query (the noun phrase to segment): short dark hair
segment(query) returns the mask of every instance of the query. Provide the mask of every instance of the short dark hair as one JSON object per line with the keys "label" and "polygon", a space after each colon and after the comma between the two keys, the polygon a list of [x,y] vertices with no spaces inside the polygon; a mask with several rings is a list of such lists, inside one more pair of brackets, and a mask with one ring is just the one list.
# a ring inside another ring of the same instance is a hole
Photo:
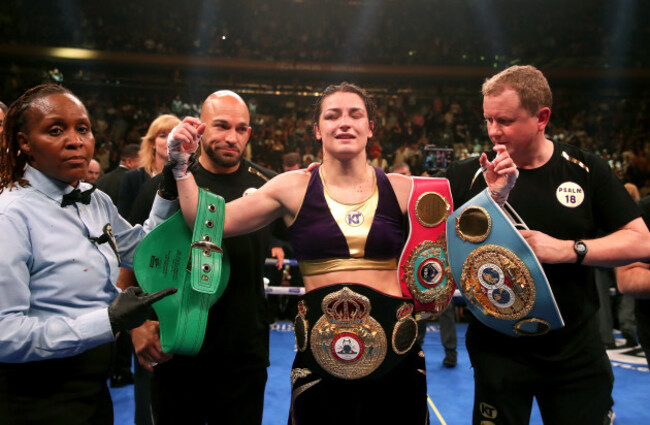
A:
{"label": "short dark hair", "polygon": [[121,149],[120,154],[120,160],[122,160],[138,158],[139,154],[140,146],[139,144],[131,143],[127,144]]}
{"label": "short dark hair", "polygon": [[314,124],[318,125],[319,118],[322,111],[322,103],[327,97],[338,92],[355,93],[364,101],[369,122],[374,122],[374,118],[376,109],[376,104],[367,91],[354,84],[346,82],[343,82],[337,85],[329,85],[323,92],[314,105],[314,112],[313,116]]}
{"label": "short dark hair", "polygon": [[286,167],[292,167],[296,165],[300,165],[301,162],[299,154],[295,152],[291,152],[286,154],[283,156],[283,161],[282,165]]}
{"label": "short dark hair", "polygon": [[16,182],[23,187],[28,183],[24,178],[25,167],[28,161],[26,153],[21,152],[18,142],[18,133],[25,130],[27,122],[27,111],[29,111],[33,103],[38,100],[54,94],[68,94],[76,97],[71,91],[57,84],[42,84],[29,89],[11,104],[7,111],[3,125],[4,129],[0,137],[0,193],[7,187],[12,188]]}

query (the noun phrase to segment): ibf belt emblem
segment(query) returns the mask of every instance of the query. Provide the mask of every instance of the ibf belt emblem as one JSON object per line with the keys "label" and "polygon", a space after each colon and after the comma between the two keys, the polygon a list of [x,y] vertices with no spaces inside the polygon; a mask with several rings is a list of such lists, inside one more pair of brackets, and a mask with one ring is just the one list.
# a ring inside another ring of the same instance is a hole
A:
{"label": "ibf belt emblem", "polygon": [[347,213],[345,217],[345,220],[346,224],[352,227],[357,227],[363,224],[364,220],[364,217],[362,213],[358,211],[352,211],[348,213]]}
{"label": "ibf belt emblem", "polygon": [[411,293],[416,300],[422,303],[429,303],[438,300],[444,300],[444,305],[446,308],[446,302],[453,294],[455,287],[448,262],[446,248],[446,233],[443,231],[437,241],[424,240],[414,248],[410,253],[406,264],[402,266],[405,272],[402,278],[405,280]]}
{"label": "ibf belt emblem", "polygon": [[313,355],[318,364],[327,372],[335,377],[343,379],[358,379],[368,376],[380,366],[386,356],[387,346],[386,334],[380,324],[370,315],[371,308],[370,299],[345,287],[339,291],[328,295],[321,302],[321,308],[324,313],[313,327],[310,338],[310,346]]}
{"label": "ibf belt emblem", "polygon": [[536,287],[528,269],[523,262],[512,251],[496,245],[485,245],[472,251],[463,265],[461,280],[463,291],[469,301],[486,314],[502,319],[511,320],[518,320],[528,315],[534,306],[536,295]]}

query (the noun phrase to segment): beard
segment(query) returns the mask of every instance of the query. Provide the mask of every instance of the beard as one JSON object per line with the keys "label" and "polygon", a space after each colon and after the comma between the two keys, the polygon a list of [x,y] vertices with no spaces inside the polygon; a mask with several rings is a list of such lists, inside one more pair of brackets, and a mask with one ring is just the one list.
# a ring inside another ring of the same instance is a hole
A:
{"label": "beard", "polygon": [[205,145],[203,150],[210,160],[214,162],[218,166],[225,168],[235,167],[241,160],[244,152],[239,152],[239,154],[234,156],[231,155],[225,156],[217,150],[211,147],[212,146]]}

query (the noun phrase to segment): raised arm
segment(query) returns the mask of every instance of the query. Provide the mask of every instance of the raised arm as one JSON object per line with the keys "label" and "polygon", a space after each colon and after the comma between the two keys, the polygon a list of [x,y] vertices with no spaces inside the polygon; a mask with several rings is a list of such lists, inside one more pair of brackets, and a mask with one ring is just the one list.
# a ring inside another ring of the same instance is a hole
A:
{"label": "raised arm", "polygon": [[190,228],[193,228],[196,217],[199,192],[195,181],[192,175],[188,170],[189,160],[190,156],[197,151],[200,138],[206,127],[198,118],[191,117],[187,117],[171,131],[168,137],[167,143],[168,151],[168,161],[163,172],[163,186],[167,184],[167,168],[171,165],[172,173],[177,186],[179,202],[185,221]]}
{"label": "raised arm", "polygon": [[[266,225],[275,219],[283,215],[283,197],[296,174],[292,176],[286,175],[278,176],[250,195],[238,199],[226,204],[224,231],[224,237],[228,237],[251,232]],[[200,137],[206,127],[196,118],[188,117],[169,134],[168,143],[169,159],[176,162],[173,173],[177,183],[179,200],[185,221],[189,227],[193,229],[197,211],[198,197],[198,187],[192,174],[187,171],[187,163],[190,155],[196,151]]]}

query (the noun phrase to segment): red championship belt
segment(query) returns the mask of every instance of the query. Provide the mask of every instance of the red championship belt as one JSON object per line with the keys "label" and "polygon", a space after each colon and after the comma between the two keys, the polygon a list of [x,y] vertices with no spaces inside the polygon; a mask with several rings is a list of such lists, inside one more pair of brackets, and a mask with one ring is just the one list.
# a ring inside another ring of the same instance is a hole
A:
{"label": "red championship belt", "polygon": [[434,317],[438,316],[447,308],[456,288],[456,284],[451,273],[448,260],[446,234],[446,221],[453,208],[452,199],[448,180],[443,178],[434,178],[414,177],[408,205],[408,215],[410,227],[409,236],[399,261],[398,275],[403,295],[413,298],[416,312],[425,312]]}

